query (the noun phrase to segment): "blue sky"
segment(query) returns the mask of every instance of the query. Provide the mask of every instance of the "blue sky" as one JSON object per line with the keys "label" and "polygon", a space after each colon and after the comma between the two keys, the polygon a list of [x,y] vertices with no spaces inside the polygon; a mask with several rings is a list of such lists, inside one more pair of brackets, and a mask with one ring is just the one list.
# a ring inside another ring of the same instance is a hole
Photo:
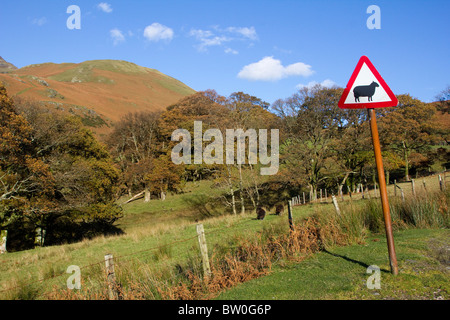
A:
{"label": "blue sky", "polygon": [[[290,97],[299,87],[319,83],[345,87],[360,57],[366,54],[395,94],[408,93],[424,101],[433,101],[435,96],[449,85],[450,28],[448,23],[449,1],[376,1],[360,1],[246,0],[177,0],[154,1],[140,0],[90,0],[51,0],[29,1],[2,1],[0,8],[0,56],[18,67],[45,62],[77,62],[100,59],[116,59],[129,61],[145,67],[153,68],[180,80],[196,90],[214,89],[220,94],[226,96],[237,91],[244,91],[271,103],[277,99]],[[66,9],[71,5],[77,5],[81,11],[81,29],[67,29],[67,20],[71,16]],[[380,7],[380,29],[369,29],[366,22],[373,14],[366,11],[371,4]]]}

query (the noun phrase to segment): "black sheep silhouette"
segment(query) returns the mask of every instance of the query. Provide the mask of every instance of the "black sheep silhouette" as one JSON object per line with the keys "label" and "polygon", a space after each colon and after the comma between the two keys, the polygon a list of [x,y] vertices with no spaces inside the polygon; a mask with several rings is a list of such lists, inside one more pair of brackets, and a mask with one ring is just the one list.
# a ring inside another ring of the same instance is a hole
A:
{"label": "black sheep silhouette", "polygon": [[363,86],[358,86],[353,89],[354,96],[355,98],[355,102],[360,102],[359,97],[368,97],[368,101],[373,101],[372,98],[373,94],[374,95],[376,87],[379,87],[379,84],[375,82],[373,82],[369,85]]}

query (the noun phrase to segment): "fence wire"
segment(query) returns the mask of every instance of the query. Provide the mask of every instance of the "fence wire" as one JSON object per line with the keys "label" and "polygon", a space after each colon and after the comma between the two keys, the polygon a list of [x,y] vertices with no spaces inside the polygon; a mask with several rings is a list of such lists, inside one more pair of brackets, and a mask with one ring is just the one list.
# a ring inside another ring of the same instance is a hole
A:
{"label": "fence wire", "polygon": [[[149,252],[172,246],[190,241],[199,237],[196,234],[195,236],[173,241],[169,243],[137,251],[136,251],[121,255],[113,256],[114,262],[121,261],[129,261],[131,256],[134,256],[142,253]],[[32,285],[45,282],[64,276],[71,275],[67,272],[63,272],[58,274],[46,277],[19,285],[0,290],[0,294],[13,291],[14,290],[22,289]],[[99,265],[104,264],[106,260],[102,260],[85,265],[79,267],[80,271]],[[231,229],[228,225],[220,228],[205,232],[205,235],[213,234],[227,230]],[[183,274],[188,277],[187,271],[180,271],[176,275],[164,280],[168,281],[176,278]],[[236,231],[235,227],[248,222],[250,220],[243,220],[233,224],[232,228]],[[4,261],[0,264],[8,263],[8,261]],[[18,262],[14,262],[13,265],[19,264]]]}

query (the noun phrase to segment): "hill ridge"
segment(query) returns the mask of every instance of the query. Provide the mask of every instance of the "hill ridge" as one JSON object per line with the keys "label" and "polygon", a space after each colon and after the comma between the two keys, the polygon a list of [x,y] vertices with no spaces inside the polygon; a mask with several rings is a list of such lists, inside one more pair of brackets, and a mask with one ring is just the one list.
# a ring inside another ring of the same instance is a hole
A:
{"label": "hill ridge", "polygon": [[7,73],[18,69],[17,67],[10,63],[5,60],[0,56],[0,73]]}
{"label": "hill ridge", "polygon": [[[182,98],[196,92],[194,90],[179,80],[163,73],[158,70],[140,66],[132,62],[121,60],[105,59],[107,60],[89,60],[78,63],[58,63],[48,62],[28,65],[22,68],[9,71],[0,75],[0,79],[5,85],[11,97],[22,97],[38,101],[43,105],[80,116],[85,124],[94,124],[93,126],[96,132],[107,132],[114,123],[127,113],[135,111],[160,111]],[[94,121],[90,118],[94,115],[99,118]]]}

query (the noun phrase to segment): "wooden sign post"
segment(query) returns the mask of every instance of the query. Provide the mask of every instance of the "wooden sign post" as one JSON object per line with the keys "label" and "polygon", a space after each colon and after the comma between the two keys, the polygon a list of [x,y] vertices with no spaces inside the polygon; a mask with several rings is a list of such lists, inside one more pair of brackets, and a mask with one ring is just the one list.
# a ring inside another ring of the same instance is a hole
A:
{"label": "wooden sign post", "polygon": [[388,249],[391,267],[391,271],[394,275],[398,275],[398,267],[396,255],[393,235],[391,221],[390,209],[388,200],[387,189],[382,159],[381,150],[379,139],[375,110],[372,108],[368,110],[369,114],[373,145],[377,169],[379,185],[380,189],[380,194],[385,225]]}
{"label": "wooden sign post", "polygon": [[390,211],[388,199],[386,182],[383,165],[375,111],[374,108],[398,106],[398,100],[371,62],[366,56],[362,56],[359,61],[342,95],[338,104],[339,108],[346,109],[368,109],[375,158],[376,162],[382,207],[385,225],[391,271],[394,275],[398,275],[398,268],[392,229]]}

